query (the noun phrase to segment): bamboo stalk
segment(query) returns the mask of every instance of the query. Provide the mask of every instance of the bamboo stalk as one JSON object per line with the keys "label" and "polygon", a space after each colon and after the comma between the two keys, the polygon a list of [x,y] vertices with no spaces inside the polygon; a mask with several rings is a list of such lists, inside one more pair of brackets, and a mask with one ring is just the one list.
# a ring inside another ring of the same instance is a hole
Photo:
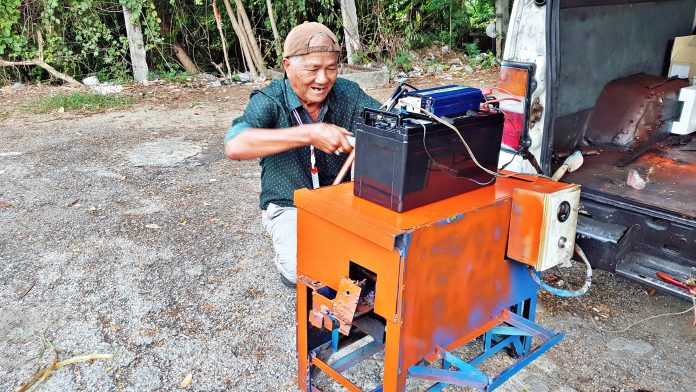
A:
{"label": "bamboo stalk", "polygon": [[261,68],[262,63],[260,63],[252,46],[252,37],[250,37],[246,28],[244,25],[243,19],[240,11],[235,2],[237,23],[240,28],[241,29],[244,41],[250,53],[255,66],[258,71],[261,72],[262,66]]}
{"label": "bamboo stalk", "polygon": [[240,43],[247,68],[252,74],[257,74],[256,66],[255,68],[253,58],[251,54],[244,38],[244,34],[242,30],[238,24],[236,16],[230,4],[229,0],[223,0],[225,5],[226,10],[231,21],[233,29],[240,42]]}
{"label": "bamboo stalk", "polygon": [[277,29],[273,12],[273,7],[272,0],[266,0],[268,12],[274,38],[274,44],[277,56],[280,58],[282,57],[282,53],[281,42]]}
{"label": "bamboo stalk", "polygon": [[231,81],[231,70],[229,62],[229,57],[228,53],[226,40],[225,38],[221,21],[221,17],[218,9],[215,2],[214,0],[212,4],[217,27],[219,31],[220,36],[223,48],[223,53],[227,71],[227,77],[228,81]]}
{"label": "bamboo stalk", "polygon": [[237,7],[238,16],[241,16],[242,24],[246,32],[250,45],[251,50],[256,59],[257,63],[257,68],[261,71],[265,70],[265,67],[263,63],[263,56],[254,35],[252,27],[242,3],[241,0],[234,0]]}

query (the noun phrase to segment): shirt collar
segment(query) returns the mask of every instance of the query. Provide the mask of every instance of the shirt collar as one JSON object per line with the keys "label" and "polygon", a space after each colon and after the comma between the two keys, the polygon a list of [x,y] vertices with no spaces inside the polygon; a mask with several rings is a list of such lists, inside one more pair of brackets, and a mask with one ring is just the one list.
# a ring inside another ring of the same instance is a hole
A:
{"label": "shirt collar", "polygon": [[286,104],[289,109],[292,110],[302,107],[301,101],[297,95],[292,88],[288,79],[284,79],[285,90]]}

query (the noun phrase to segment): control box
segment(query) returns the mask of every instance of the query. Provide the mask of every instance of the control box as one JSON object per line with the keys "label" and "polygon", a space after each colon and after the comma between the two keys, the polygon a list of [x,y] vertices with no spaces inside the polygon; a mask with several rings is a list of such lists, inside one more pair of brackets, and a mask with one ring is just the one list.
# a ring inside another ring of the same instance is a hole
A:
{"label": "control box", "polygon": [[512,203],[507,255],[508,258],[530,265],[538,271],[543,271],[560,264],[568,263],[573,255],[580,196],[580,186],[572,184],[557,183],[556,189],[542,188],[537,188],[533,186],[514,189],[512,196]]}

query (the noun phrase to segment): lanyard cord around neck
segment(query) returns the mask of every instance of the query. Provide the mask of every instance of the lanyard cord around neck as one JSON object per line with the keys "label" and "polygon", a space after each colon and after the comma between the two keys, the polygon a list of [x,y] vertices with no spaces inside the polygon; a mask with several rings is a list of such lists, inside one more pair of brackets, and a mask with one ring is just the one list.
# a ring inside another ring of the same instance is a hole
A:
{"label": "lanyard cord around neck", "polygon": [[[320,186],[319,181],[318,170],[316,166],[315,150],[313,145],[310,145],[310,170],[312,181],[312,185],[313,189],[318,189]],[[304,125],[302,120],[296,108],[292,112],[295,119],[299,126]]]}

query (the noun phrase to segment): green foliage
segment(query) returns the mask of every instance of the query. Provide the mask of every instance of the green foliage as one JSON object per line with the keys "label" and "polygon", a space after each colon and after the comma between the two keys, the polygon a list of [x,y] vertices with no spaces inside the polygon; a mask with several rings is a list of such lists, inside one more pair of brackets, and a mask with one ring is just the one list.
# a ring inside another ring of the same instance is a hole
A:
{"label": "green foliage", "polygon": [[352,54],[352,59],[354,64],[366,64],[370,62],[368,56],[366,52],[362,50],[358,51],[357,51]]}
{"label": "green foliage", "polygon": [[134,99],[130,97],[108,96],[92,93],[87,93],[78,92],[74,93],[53,95],[41,101],[36,107],[38,112],[54,112],[62,107],[66,110],[79,110],[93,112],[101,111],[112,108],[121,108],[129,106],[134,103]]}
{"label": "green foliage", "polygon": [[[122,10],[123,4],[133,11],[133,19],[141,22],[145,45],[148,50],[161,47],[164,41],[160,32],[159,19],[153,0],[3,0],[0,7],[0,57],[12,60],[28,60],[38,58],[39,45],[37,32],[43,37],[43,54],[46,62],[69,75],[79,78],[86,75],[95,73],[99,75],[100,79],[123,80],[130,74],[128,44]],[[47,77],[45,72],[24,68],[25,76],[30,79]]]}
{"label": "green foliage", "polygon": [[187,72],[182,71],[173,69],[168,71],[152,72],[152,70],[148,76],[149,80],[157,79],[161,79],[169,82],[178,83],[182,83],[187,82],[192,75]]}
{"label": "green foliage", "polygon": [[[0,56],[13,53],[20,52],[26,44],[26,38],[19,34],[18,24],[21,19],[21,14],[20,10],[21,0],[3,0],[0,4]],[[11,59],[15,59],[12,55],[7,57]]]}
{"label": "green foliage", "polygon": [[484,31],[489,23],[495,19],[495,2],[491,0],[468,0],[466,3],[465,12],[468,19],[470,28],[473,30]]}
{"label": "green foliage", "polygon": [[[203,72],[218,74],[213,64],[222,64],[224,60],[221,43],[212,10],[212,2],[216,1],[221,14],[232,70],[245,70],[241,49],[222,1],[218,0],[0,0],[0,58],[7,60],[31,60],[39,57],[38,32],[43,38],[43,54],[46,61],[60,71],[78,79],[95,74],[100,80],[122,82],[131,79],[130,55],[122,7],[127,7],[132,13],[132,20],[141,23],[149,68],[160,78],[177,80],[184,76],[173,49],[175,44],[181,46]],[[480,35],[488,22],[494,18],[494,0],[356,0],[363,49],[353,55],[356,63],[366,63],[373,59],[390,60],[397,68],[412,69],[412,61],[407,52],[412,49],[432,45],[449,45],[456,50],[464,50],[471,56],[489,48],[487,40],[480,43],[472,39],[474,33]],[[305,21],[319,21],[337,33],[340,41],[344,42],[343,36],[340,0],[272,0],[278,32],[282,40],[294,26]],[[244,0],[243,3],[268,66],[279,66],[281,61],[278,57],[269,19],[266,0]],[[39,67],[18,67],[1,71],[0,82],[16,79],[42,80],[51,77]]]}
{"label": "green foliage", "polygon": [[498,64],[498,61],[493,53],[489,51],[484,54],[485,55],[479,55],[480,59],[477,59],[472,63],[480,65],[482,68],[486,69]]}
{"label": "green foliage", "polygon": [[468,57],[474,57],[480,54],[481,52],[479,48],[479,40],[475,40],[472,42],[464,44],[464,50]]}
{"label": "green foliage", "polygon": [[448,45],[455,49],[463,49],[471,40],[471,33],[482,33],[489,22],[495,18],[494,0],[357,0],[358,14],[362,15],[361,22],[361,33],[370,44],[368,53],[378,56],[394,57],[404,48],[419,48],[435,44]]}

